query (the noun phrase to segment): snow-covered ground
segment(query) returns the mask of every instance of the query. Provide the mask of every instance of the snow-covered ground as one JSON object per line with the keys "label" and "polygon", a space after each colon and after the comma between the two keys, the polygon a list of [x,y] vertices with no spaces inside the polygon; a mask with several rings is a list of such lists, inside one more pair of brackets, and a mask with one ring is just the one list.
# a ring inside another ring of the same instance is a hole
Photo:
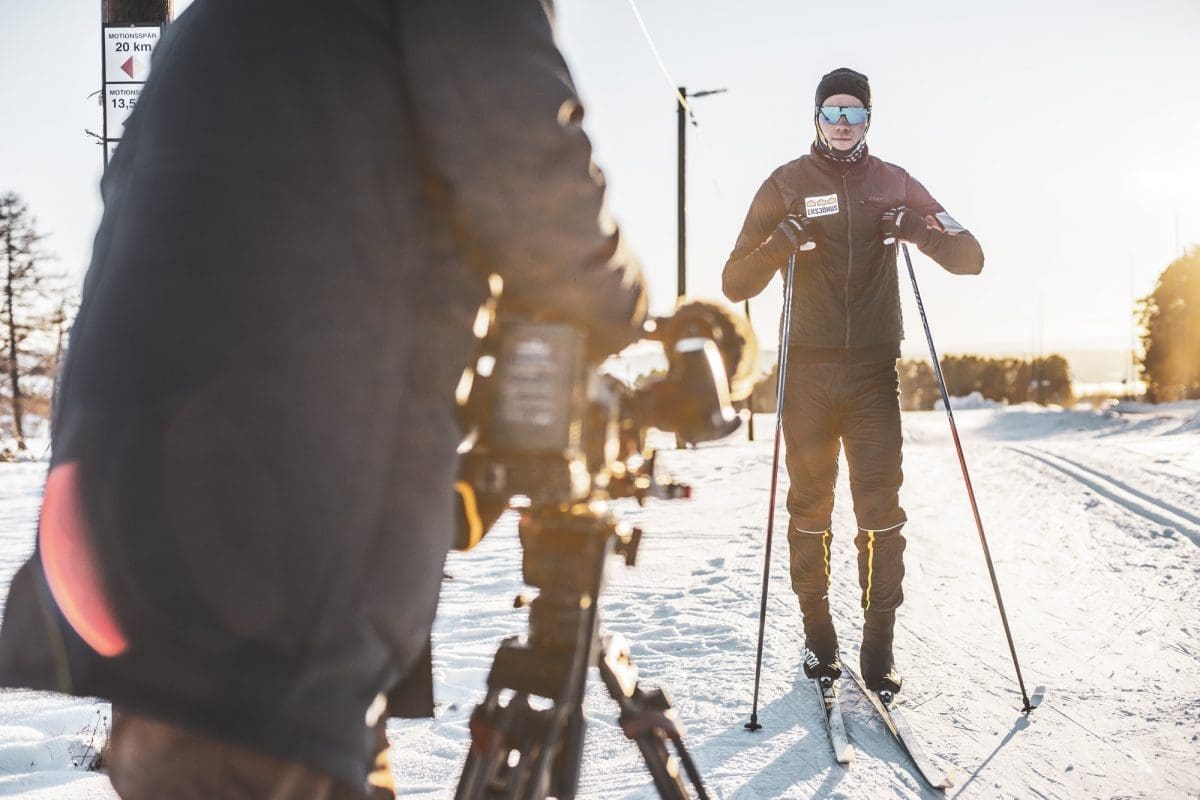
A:
{"label": "snow-covered ground", "polygon": [[[943,412],[906,413],[904,503],[909,514],[906,601],[899,615],[897,650],[909,720],[940,764],[958,767],[957,796],[979,798],[1199,797],[1200,782],[1200,402],[1094,412],[1050,410],[1029,406],[964,409],[956,415],[1027,687],[1048,686],[1047,700],[1027,720]],[[602,605],[606,627],[629,638],[643,684],[668,688],[687,727],[687,742],[713,796],[878,798],[930,796],[854,685],[843,680],[843,706],[858,759],[848,770],[833,762],[816,694],[800,671],[801,636],[796,602],[789,589],[782,508],[773,551],[758,733],[744,730],[751,710],[771,454],[771,419],[759,417],[760,442],[738,440],[662,455],[662,467],[694,486],[694,500],[619,507],[624,517],[646,530],[637,568],[612,563]],[[451,555],[436,634],[437,719],[391,723],[394,772],[403,796],[449,798],[468,745],[467,720],[501,638],[525,630],[526,612],[513,610],[512,598],[522,590],[519,549],[512,520],[506,520],[472,553]],[[103,777],[71,766],[87,757],[106,705],[24,692],[0,693],[0,795],[59,800],[116,797]],[[647,798],[655,796],[635,747],[621,736],[612,702],[595,679],[588,690],[588,727],[580,797]],[[0,589],[30,549],[44,464],[0,464]],[[854,661],[860,620],[849,493],[843,468],[835,520],[833,607],[847,656]]]}

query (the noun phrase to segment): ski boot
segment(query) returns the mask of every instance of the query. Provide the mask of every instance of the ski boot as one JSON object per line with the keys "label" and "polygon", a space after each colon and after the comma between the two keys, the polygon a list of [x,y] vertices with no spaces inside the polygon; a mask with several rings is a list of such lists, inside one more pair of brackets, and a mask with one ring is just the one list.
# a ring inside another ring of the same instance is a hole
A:
{"label": "ski boot", "polygon": [[824,598],[821,602],[812,604],[802,603],[803,624],[805,632],[805,651],[803,663],[805,674],[808,678],[823,681],[827,678],[830,683],[841,676],[842,670],[838,642],[827,602]]}
{"label": "ski boot", "polygon": [[860,662],[861,674],[868,688],[878,693],[885,705],[889,705],[901,688],[902,679],[895,667],[892,650],[895,610],[888,611],[865,611]]}

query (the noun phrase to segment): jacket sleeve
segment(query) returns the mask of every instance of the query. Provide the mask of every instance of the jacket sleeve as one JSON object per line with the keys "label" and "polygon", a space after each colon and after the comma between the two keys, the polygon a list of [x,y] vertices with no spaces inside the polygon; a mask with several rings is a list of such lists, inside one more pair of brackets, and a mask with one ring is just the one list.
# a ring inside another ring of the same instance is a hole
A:
{"label": "jacket sleeve", "polygon": [[788,212],[781,194],[773,179],[767,178],[755,195],[734,248],[724,267],[722,276],[723,292],[730,301],[739,302],[757,295],[768,285],[775,272],[785,266],[793,247],[784,235],[774,231]]}
{"label": "jacket sleeve", "polygon": [[905,205],[925,218],[929,232],[929,239],[920,250],[949,272],[957,274],[977,274],[982,272],[984,257],[980,244],[975,237],[948,214],[942,205],[935,200],[920,182],[907,175],[905,191]]}
{"label": "jacket sleeve", "polygon": [[458,240],[482,270],[498,273],[504,280],[503,308],[580,324],[589,330],[592,352],[615,352],[638,337],[647,302],[641,270],[604,210],[604,179],[591,160],[591,145],[581,126],[583,110],[565,63],[555,44],[548,7],[538,0],[471,0],[449,3],[439,0],[406,0],[395,3],[401,47],[402,80],[409,94],[430,190],[450,217]]}

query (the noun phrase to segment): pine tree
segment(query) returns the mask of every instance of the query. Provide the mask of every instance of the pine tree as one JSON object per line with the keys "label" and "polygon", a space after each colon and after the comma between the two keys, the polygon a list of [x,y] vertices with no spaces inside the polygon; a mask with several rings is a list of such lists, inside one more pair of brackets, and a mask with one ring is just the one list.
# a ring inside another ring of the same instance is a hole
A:
{"label": "pine tree", "polygon": [[[1061,355],[1054,355],[1029,361],[1013,358],[988,358],[971,355],[949,355],[942,359],[941,367],[947,390],[951,397],[965,397],[976,391],[986,399],[1012,404],[1030,401],[1046,404],[1071,405],[1074,401],[1069,364]],[[898,363],[902,408],[906,410],[931,409],[941,398],[933,371],[927,361],[903,360]]]}
{"label": "pine tree", "polygon": [[1142,341],[1144,348],[1141,371],[1147,385],[1147,400],[1158,402],[1200,398],[1200,247],[1192,247],[1180,258],[1171,263],[1161,275],[1153,292],[1139,302],[1138,313],[1143,330]]}
{"label": "pine tree", "polygon": [[0,195],[0,343],[2,347],[0,359],[10,396],[14,436],[18,450],[27,450],[24,427],[27,395],[24,379],[37,375],[50,376],[55,367],[48,351],[54,344],[55,322],[61,330],[65,324],[66,307],[61,290],[54,285],[55,278],[44,270],[50,257],[42,248],[43,235],[37,232],[35,222],[26,204],[13,192]]}
{"label": "pine tree", "polygon": [[940,392],[933,369],[927,361],[905,359],[898,362],[897,367],[901,405],[903,410],[931,410],[940,396]]}
{"label": "pine tree", "polygon": [[1067,360],[1060,355],[1055,354],[1044,358],[1035,359],[1032,364],[1033,389],[1034,395],[1031,399],[1041,404],[1056,404],[1066,407],[1074,403],[1074,398],[1069,366]]}

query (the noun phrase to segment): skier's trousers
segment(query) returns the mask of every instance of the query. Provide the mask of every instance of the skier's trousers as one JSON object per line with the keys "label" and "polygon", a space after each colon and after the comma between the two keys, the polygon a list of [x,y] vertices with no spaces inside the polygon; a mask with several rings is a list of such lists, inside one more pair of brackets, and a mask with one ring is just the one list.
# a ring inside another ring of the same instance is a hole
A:
{"label": "skier's trousers", "polygon": [[825,604],[829,587],[831,528],[839,450],[844,446],[858,531],[855,538],[862,606],[865,611],[891,611],[901,604],[905,540],[901,532],[906,519],[898,495],[902,480],[901,433],[898,382],[895,360],[864,363],[799,363],[790,365],[786,379],[782,426],[790,484],[787,503],[790,516],[789,539],[792,584],[803,608]]}

